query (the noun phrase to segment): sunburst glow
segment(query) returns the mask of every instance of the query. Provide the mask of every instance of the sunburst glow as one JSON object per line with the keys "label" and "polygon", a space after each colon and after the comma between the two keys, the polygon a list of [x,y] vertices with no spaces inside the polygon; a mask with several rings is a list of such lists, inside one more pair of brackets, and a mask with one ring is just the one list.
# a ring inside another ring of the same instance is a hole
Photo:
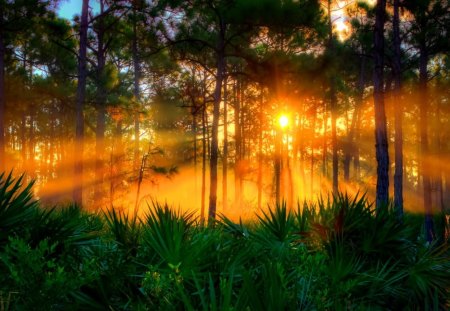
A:
{"label": "sunburst glow", "polygon": [[289,120],[288,116],[284,115],[280,115],[278,119],[278,123],[281,128],[286,128],[289,124]]}

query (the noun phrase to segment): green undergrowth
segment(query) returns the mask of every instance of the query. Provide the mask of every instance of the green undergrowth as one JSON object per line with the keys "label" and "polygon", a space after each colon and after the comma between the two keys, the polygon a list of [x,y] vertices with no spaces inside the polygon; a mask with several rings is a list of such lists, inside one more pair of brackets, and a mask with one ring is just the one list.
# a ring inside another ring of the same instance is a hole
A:
{"label": "green undergrowth", "polygon": [[111,210],[96,214],[86,212],[75,205],[45,209],[32,199],[31,185],[23,186],[23,178],[14,179],[11,175],[0,175],[0,310],[447,310],[449,305],[450,273],[448,226],[444,219],[446,215],[435,215],[436,242],[430,244],[424,243],[423,216],[407,214],[400,223],[391,208],[376,212],[365,196],[350,197],[344,194],[311,204],[304,204],[292,210],[281,204],[260,212],[252,224],[234,222],[222,215],[212,226],[201,226],[198,218],[192,213],[184,213],[156,203],[150,205],[145,216],[137,219],[118,210]]}

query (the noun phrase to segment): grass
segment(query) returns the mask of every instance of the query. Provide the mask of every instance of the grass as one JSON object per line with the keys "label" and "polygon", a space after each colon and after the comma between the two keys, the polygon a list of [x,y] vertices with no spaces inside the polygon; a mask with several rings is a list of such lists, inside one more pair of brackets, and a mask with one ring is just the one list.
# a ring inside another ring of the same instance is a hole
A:
{"label": "grass", "polygon": [[75,205],[50,209],[42,209],[31,195],[32,184],[23,186],[23,178],[14,179],[11,175],[0,175],[0,295],[2,310],[264,310],[447,310],[449,305],[450,274],[449,245],[445,215],[436,215],[436,230],[438,238],[430,245],[423,241],[423,216],[406,214],[403,223],[398,222],[391,208],[377,214],[365,196],[349,197],[343,193],[312,205],[305,204],[289,211],[284,203],[258,213],[255,221],[250,224],[233,221],[222,215],[214,226],[203,227],[193,214],[180,212],[155,202],[148,206],[148,212],[140,220],[114,209],[98,214],[90,214]]}

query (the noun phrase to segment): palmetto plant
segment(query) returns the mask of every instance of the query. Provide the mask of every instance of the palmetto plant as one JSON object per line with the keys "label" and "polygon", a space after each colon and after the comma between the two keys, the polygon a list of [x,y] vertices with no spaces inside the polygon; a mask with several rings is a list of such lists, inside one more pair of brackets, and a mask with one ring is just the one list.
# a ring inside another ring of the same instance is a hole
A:
{"label": "palmetto plant", "polygon": [[167,205],[161,205],[158,203],[154,202],[152,207],[149,207],[149,211],[146,215],[144,233],[144,243],[151,247],[160,257],[160,259],[164,261],[170,266],[176,268],[183,260],[187,254],[186,246],[188,241],[188,234],[191,227],[194,223],[193,214],[182,213],[171,210]]}
{"label": "palmetto plant", "polygon": [[287,207],[285,202],[276,205],[274,208],[269,208],[267,212],[261,210],[257,217],[259,221],[255,229],[251,234],[251,237],[261,246],[264,251],[277,258],[287,258],[291,252],[292,244],[298,240],[298,236],[294,234],[296,228],[295,225],[295,216]]}
{"label": "palmetto plant", "polygon": [[[18,295],[17,308],[42,302],[42,308],[78,309],[165,310],[445,310],[449,305],[450,267],[448,244],[443,238],[430,245],[423,242],[423,216],[407,214],[400,223],[391,207],[376,212],[365,196],[340,194],[314,204],[305,203],[295,211],[290,211],[285,204],[280,204],[259,213],[253,223],[234,222],[222,215],[214,227],[199,226],[194,214],[175,211],[166,204],[152,203],[145,218],[139,219],[114,209],[105,212],[100,216],[84,212],[77,205],[60,208],[42,208],[32,199],[31,184],[23,187],[23,176],[17,179],[1,174],[0,179],[0,290],[38,291],[35,295]],[[58,297],[52,297],[52,293],[58,293]],[[445,222],[440,227],[445,231]]]}
{"label": "palmetto plant", "polygon": [[24,187],[23,185],[24,179],[24,175],[22,175],[17,179],[12,176],[12,171],[6,176],[4,172],[0,174],[0,246],[4,245],[8,240],[8,237],[15,235],[23,235],[29,223],[35,214],[38,203],[33,198],[32,191],[33,181]]}
{"label": "palmetto plant", "polygon": [[109,230],[107,231],[113,236],[114,240],[124,251],[130,255],[134,256],[136,255],[141,233],[141,229],[139,221],[136,217],[129,215],[122,211],[117,210],[113,208],[104,212],[104,218],[107,226]]}
{"label": "palmetto plant", "polygon": [[155,264],[162,269],[187,279],[191,279],[192,271],[198,272],[207,271],[207,266],[211,265],[213,262],[210,258],[215,255],[213,246],[216,241],[217,233],[213,229],[207,228],[194,227],[196,220],[193,213],[176,211],[170,209],[167,204],[164,205],[154,202],[150,208],[144,221],[143,234],[143,245],[158,255]]}
{"label": "palmetto plant", "polygon": [[364,196],[351,198],[346,195],[340,194],[325,204],[321,200],[316,223],[312,223],[312,231],[311,238],[321,240],[327,257],[325,264],[325,282],[329,288],[329,303],[335,308],[343,305],[345,309],[354,308],[358,305],[370,308],[379,308],[398,307],[425,308],[424,302],[436,307],[443,301],[448,301],[448,291],[450,287],[450,271],[449,267],[450,259],[442,246],[438,252],[432,246],[424,246],[421,242],[421,233],[417,226],[409,225],[408,219],[403,223],[399,222],[392,208],[388,206],[384,209],[375,211]]}

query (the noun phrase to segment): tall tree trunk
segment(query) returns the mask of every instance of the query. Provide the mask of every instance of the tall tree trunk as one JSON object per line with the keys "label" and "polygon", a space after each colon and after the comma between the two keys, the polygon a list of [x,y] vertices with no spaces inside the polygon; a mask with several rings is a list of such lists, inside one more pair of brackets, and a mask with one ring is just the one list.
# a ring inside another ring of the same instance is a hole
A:
{"label": "tall tree trunk", "polygon": [[135,170],[139,170],[140,153],[139,149],[140,141],[140,106],[141,102],[140,87],[141,72],[140,59],[138,51],[138,45],[137,22],[137,15],[135,7],[133,17],[133,35],[132,50],[134,73],[134,85],[133,94],[135,98],[136,104],[136,108],[134,115],[134,138],[135,136],[134,145],[134,162],[133,166]]}
{"label": "tall tree trunk", "polygon": [[401,54],[400,23],[399,10],[400,0],[394,0],[393,34],[394,54],[393,60],[394,70],[394,96],[395,102],[394,106],[395,122],[395,161],[394,184],[394,205],[398,219],[402,220],[403,216],[403,132],[402,125],[403,107],[401,97]]}
{"label": "tall tree trunk", "polygon": [[275,145],[275,161],[274,165],[275,173],[275,195],[276,203],[278,206],[281,202],[281,181],[282,159],[282,135],[281,131],[278,129],[276,130]]}
{"label": "tall tree trunk", "polygon": [[311,152],[310,173],[310,197],[313,197],[314,189],[314,154],[315,150],[316,134],[316,125],[317,113],[317,109],[318,108],[314,107],[313,114],[312,119],[313,117],[311,131],[312,131],[311,138]]}
{"label": "tall tree trunk", "polygon": [[428,61],[428,54],[425,42],[421,42],[420,46],[419,73],[420,86],[419,89],[420,94],[419,95],[420,100],[419,104],[420,114],[420,123],[421,157],[421,172],[423,184],[423,202],[425,213],[425,229],[426,241],[431,242],[434,237],[434,233],[432,215],[431,177],[430,174],[429,155],[428,132],[428,89],[427,85],[428,79],[428,73],[427,69]]}
{"label": "tall tree trunk", "polygon": [[217,45],[217,61],[216,80],[214,94],[214,98],[211,145],[210,168],[210,188],[208,217],[211,222],[215,220],[216,216],[217,194],[217,178],[218,172],[217,168],[218,160],[218,130],[220,114],[220,106],[222,90],[222,86],[224,78],[225,62],[224,48],[225,42],[225,26],[224,22],[220,17],[219,34]]}
{"label": "tall tree trunk", "polygon": [[355,103],[354,112],[352,118],[352,122],[350,127],[350,131],[348,132],[347,139],[345,143],[343,164],[344,178],[346,182],[350,182],[350,166],[352,158],[354,162],[354,175],[356,180],[360,179],[359,178],[359,152],[358,141],[360,128],[359,124],[361,119],[360,116],[363,99],[365,84],[365,57],[360,57],[360,63],[359,76],[357,86],[357,93],[355,97]]}
{"label": "tall tree trunk", "polygon": [[327,156],[328,151],[327,138],[328,117],[327,112],[327,105],[325,100],[323,103],[323,139],[322,166],[322,177],[327,180],[327,166],[328,166],[327,162],[328,154]]}
{"label": "tall tree trunk", "polygon": [[96,155],[95,160],[95,176],[94,201],[94,205],[98,207],[102,198],[105,195],[104,190],[104,175],[105,153],[105,139],[106,117],[106,108],[104,102],[102,98],[103,96],[97,93],[97,97],[99,101],[97,104],[96,135],[96,144],[95,151]]}
{"label": "tall tree trunk", "polygon": [[120,181],[122,174],[121,168],[123,167],[122,161],[125,154],[123,140],[123,122],[121,118],[117,122],[116,127],[114,133],[114,141],[112,144],[112,149],[110,163],[110,177],[109,175],[110,183],[110,206],[113,206],[115,199],[115,195],[116,189],[120,185]]}
{"label": "tall tree trunk", "polygon": [[104,0],[100,0],[100,15],[102,15],[98,21],[97,40],[97,89],[96,96],[97,122],[95,132],[95,172],[94,205],[97,209],[101,205],[101,201],[105,195],[105,187],[104,183],[105,173],[105,140],[106,118],[106,92],[104,84],[104,74],[106,62],[106,49],[104,40],[105,30],[103,21],[104,5]]}
{"label": "tall tree trunk", "polygon": [[35,148],[36,144],[35,125],[35,109],[32,105],[29,109],[30,124],[29,133],[29,145],[30,159],[29,163],[31,170],[31,174],[33,178],[37,177],[36,174],[36,168],[35,166],[36,162],[35,157],[35,153],[36,149]]}
{"label": "tall tree trunk", "polygon": [[24,171],[28,169],[27,166],[28,159],[27,158],[27,144],[26,125],[26,113],[24,110],[21,114],[21,149],[22,163],[23,167],[22,168]]}
{"label": "tall tree trunk", "polygon": [[260,210],[262,206],[263,174],[263,155],[262,151],[263,135],[263,112],[264,94],[264,90],[261,84],[260,91],[260,103],[258,115],[259,126],[258,129],[258,166],[257,189],[257,202],[258,210]]}
{"label": "tall tree trunk", "polygon": [[202,114],[202,173],[201,196],[201,212],[200,219],[202,224],[204,223],[205,217],[205,205],[206,183],[206,168],[207,146],[207,132],[207,125],[206,106],[206,102],[205,97],[203,101]]}
{"label": "tall tree trunk", "polygon": [[74,159],[74,181],[73,200],[81,206],[82,202],[83,169],[83,154],[84,148],[83,144],[84,134],[84,117],[83,110],[85,98],[87,69],[86,66],[87,39],[88,21],[88,12],[89,0],[83,0],[80,27],[80,39],[78,61],[78,78],[76,98],[76,124],[75,147],[74,155],[78,155]]}
{"label": "tall tree trunk", "polygon": [[223,89],[224,87],[224,116],[223,120],[224,124],[223,130],[224,129],[223,152],[223,157],[222,162],[223,165],[222,170],[223,174],[222,183],[222,198],[223,210],[227,210],[227,205],[228,195],[227,190],[228,158],[228,97],[227,84],[227,80],[225,77]]}
{"label": "tall tree trunk", "polygon": [[247,146],[246,127],[245,116],[246,118],[245,109],[245,105],[246,101],[245,98],[246,80],[239,80],[239,89],[240,111],[239,115],[240,121],[239,120],[240,128],[240,157],[241,161],[240,161],[238,178],[239,184],[239,206],[242,207],[242,201],[244,197],[244,177],[246,173],[246,157],[250,156],[247,152]]}
{"label": "tall tree trunk", "polygon": [[[98,21],[97,40],[97,73],[96,107],[97,111],[96,128],[96,144],[95,173],[94,206],[99,207],[102,199],[105,196],[104,181],[105,147],[106,112],[106,92],[104,84],[105,82],[104,72],[106,61],[106,49],[104,41],[105,29],[102,16]],[[104,0],[100,0],[100,15],[103,15],[104,11]]]}
{"label": "tall tree trunk", "polygon": [[354,139],[355,133],[356,123],[359,117],[359,104],[360,103],[356,102],[349,131],[348,132],[346,140],[344,146],[344,152],[343,169],[345,183],[350,181],[350,164],[351,160],[354,155]]}
{"label": "tall tree trunk", "polygon": [[[356,115],[355,126],[355,133],[354,142],[352,147],[352,151],[354,159],[354,177],[357,182],[360,178],[360,159],[359,161],[360,154],[359,141],[360,143],[361,117],[359,113]],[[360,67],[358,83],[357,106],[360,110],[363,104],[365,84],[365,66],[366,58],[363,56],[361,56],[360,61]]]}
{"label": "tall tree trunk", "polygon": [[442,165],[441,159],[443,159],[443,155],[442,151],[441,142],[440,132],[444,130],[439,117],[441,113],[439,103],[436,108],[436,114],[437,120],[434,125],[434,156],[436,160],[433,161],[433,179],[435,186],[436,192],[435,201],[435,205],[439,212],[444,212],[443,193],[442,170],[443,170]]}
{"label": "tall tree trunk", "polygon": [[[337,120],[337,102],[336,79],[333,72],[329,78],[329,84],[330,92],[329,96],[331,113],[331,129],[332,151],[332,178],[333,194],[336,195],[338,191],[338,157],[337,134],[336,124]],[[332,54],[334,50],[334,41],[332,27],[332,19],[331,0],[328,0],[327,4],[328,18],[328,49]]]}
{"label": "tall tree trunk", "polygon": [[332,165],[333,193],[335,196],[338,192],[338,157],[337,134],[337,130],[336,126],[337,118],[337,103],[336,92],[334,82],[330,82],[332,83],[331,88],[330,101],[331,111],[331,115],[332,123],[331,121],[332,131]]}
{"label": "tall tree trunk", "polygon": [[436,149],[437,157],[440,161],[436,161],[437,186],[438,198],[437,196],[438,203],[437,205],[441,213],[445,213],[445,196],[444,189],[445,167],[443,164],[445,160],[445,140],[444,135],[441,134],[446,132],[446,126],[440,117],[442,113],[442,106],[443,102],[441,101],[437,106],[436,114],[438,118],[437,124],[436,129],[437,127],[436,134]]}
{"label": "tall tree trunk", "polygon": [[235,181],[235,197],[234,204],[235,208],[239,208],[241,205],[241,191],[240,182],[242,153],[241,150],[242,143],[241,138],[241,102],[240,85],[238,80],[235,81],[234,90],[235,103],[234,110],[235,136],[235,165],[234,169]]}
{"label": "tall tree trunk", "polygon": [[193,147],[193,151],[194,173],[194,190],[195,196],[194,203],[197,209],[198,199],[198,181],[197,154],[198,150],[197,133],[197,115],[198,111],[194,101],[191,103],[193,104],[192,111],[192,125]]}
{"label": "tall tree trunk", "polygon": [[57,153],[56,146],[56,132],[57,128],[56,127],[57,111],[55,106],[51,108],[50,123],[50,131],[49,144],[50,162],[49,160],[50,176],[49,176],[51,179],[54,174],[55,170],[55,165],[56,151]]}
{"label": "tall tree trunk", "polygon": [[[0,173],[5,171],[6,160],[5,159],[5,109],[6,105],[5,94],[5,53],[4,30],[0,28]],[[4,9],[0,8],[0,25],[4,24],[3,23],[3,10]]]}
{"label": "tall tree trunk", "polygon": [[[297,148],[297,152],[295,153],[294,160],[299,156],[299,166],[300,188],[302,192],[300,197],[300,194],[298,199],[306,199],[305,193],[306,191],[306,184],[305,167],[306,169],[305,160],[305,140],[301,138],[305,137],[305,114],[306,114],[305,110],[305,106],[303,104],[300,119],[300,129],[295,132],[298,132],[296,142]],[[285,158],[288,160],[288,157]]]}
{"label": "tall tree trunk", "polygon": [[386,0],[377,0],[374,35],[374,75],[373,79],[374,85],[374,96],[375,126],[376,155],[377,163],[377,175],[376,198],[376,208],[386,207],[389,200],[389,161],[386,118],[385,111],[383,82],[384,80],[383,72],[384,68],[384,34],[385,14]]}

